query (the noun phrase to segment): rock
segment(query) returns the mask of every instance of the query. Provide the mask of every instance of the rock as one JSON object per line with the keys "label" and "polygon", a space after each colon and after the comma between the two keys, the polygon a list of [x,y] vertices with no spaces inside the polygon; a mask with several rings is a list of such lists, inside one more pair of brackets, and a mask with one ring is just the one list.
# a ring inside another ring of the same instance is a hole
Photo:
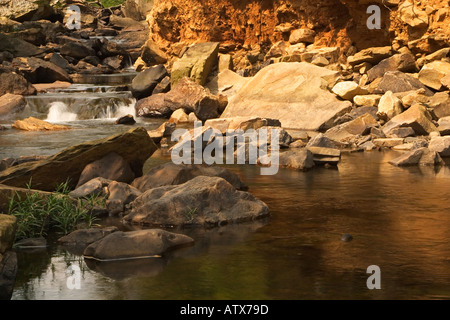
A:
{"label": "rock", "polygon": [[230,97],[237,93],[240,89],[244,85],[249,81],[249,78],[245,78],[230,70],[224,70],[211,80],[205,87],[209,89],[212,94],[222,94]]}
{"label": "rock", "polygon": [[24,57],[37,56],[44,53],[44,49],[35,46],[23,40],[16,38],[10,36],[2,33],[0,33],[0,52],[6,51],[10,53],[15,57]]}
{"label": "rock", "polygon": [[442,160],[437,152],[429,150],[428,148],[424,147],[412,150],[404,154],[399,157],[388,162],[395,166],[405,166],[426,165],[435,165],[442,164]]}
{"label": "rock", "polygon": [[309,150],[313,155],[313,160],[316,165],[323,165],[327,164],[336,165],[340,162],[341,154],[340,150],[332,148],[314,147],[308,147],[307,150]]}
{"label": "rock", "polygon": [[47,122],[33,117],[30,117],[23,120],[16,120],[12,126],[13,128],[26,131],[49,131],[68,130],[71,128],[70,127],[62,125],[58,125],[52,124]]}
{"label": "rock", "polygon": [[81,198],[87,198],[91,196],[106,196],[105,187],[106,189],[113,180],[106,179],[102,177],[97,177],[85,183],[69,193],[69,196],[76,199]]}
{"label": "rock", "polygon": [[157,84],[152,93],[152,94],[165,93],[169,92],[171,88],[170,81],[170,77],[168,76],[166,76]]}
{"label": "rock", "polygon": [[22,95],[17,95],[8,93],[4,95],[0,96],[0,118],[9,117],[13,117],[14,115],[15,114],[23,111],[27,104],[26,100],[25,99]]}
{"label": "rock", "polygon": [[221,225],[225,223],[251,221],[265,217],[269,215],[269,210],[266,204],[247,192],[237,191],[235,187],[224,179],[219,177],[198,176],[180,185],[158,187],[146,191],[131,204],[132,208],[129,214],[124,217],[124,222],[147,225],[170,225],[179,226],[192,224],[197,225]]}
{"label": "rock", "polygon": [[442,136],[446,135],[450,135],[450,116],[449,116],[439,119],[438,124],[439,125],[438,128],[441,135]]}
{"label": "rock", "polygon": [[121,182],[131,183],[134,179],[135,175],[128,162],[121,156],[114,152],[111,152],[106,155],[100,159],[90,163],[85,166],[80,176],[77,186],[77,188],[83,185],[87,182],[95,178],[100,177],[110,180]]}
{"label": "rock", "polygon": [[111,216],[115,216],[119,215],[124,212],[124,205],[122,201],[118,199],[113,199],[109,200],[110,199],[106,200],[106,209],[110,217]]}
{"label": "rock", "polygon": [[119,231],[117,227],[106,227],[102,228],[81,229],[73,231],[73,232],[58,239],[58,243],[65,246],[76,247],[82,248],[83,252],[86,247],[95,242],[102,239],[108,235],[113,233]]}
{"label": "rock", "polygon": [[42,248],[46,248],[47,246],[47,240],[43,237],[37,237],[35,238],[28,238],[17,241],[14,245],[15,248],[25,249]]}
{"label": "rock", "polygon": [[[291,149],[280,153],[279,160],[279,167],[301,171],[307,171],[314,167],[314,158],[312,152],[306,149]],[[268,162],[261,158],[258,161],[261,163]]]}
{"label": "rock", "polygon": [[450,97],[449,93],[445,92],[439,92],[434,95],[435,96],[430,97],[430,98],[427,104],[432,110],[433,114],[438,118],[440,118],[450,116]]}
{"label": "rock", "polygon": [[170,117],[168,122],[177,124],[180,123],[186,123],[190,122],[188,114],[185,113],[183,109],[178,109],[174,111]]}
{"label": "rock", "polygon": [[373,140],[374,145],[380,148],[384,147],[385,148],[391,148],[404,143],[404,139],[402,138],[378,138]]}
{"label": "rock", "polygon": [[219,130],[224,134],[228,131],[229,132],[239,130],[246,131],[250,129],[257,130],[264,127],[269,126],[275,126],[280,127],[281,123],[276,119],[269,119],[257,117],[247,116],[245,117],[221,118],[214,119],[210,119],[205,122],[205,126],[208,127]]}
{"label": "rock", "polygon": [[157,166],[151,169],[148,173],[141,177],[134,180],[131,185],[141,191],[144,192],[151,189],[163,186],[182,184],[198,176],[220,177],[226,180],[238,190],[246,190],[247,186],[243,183],[238,175],[227,169],[215,166],[199,165],[177,165],[171,162]]}
{"label": "rock", "polygon": [[219,116],[220,102],[218,97],[213,95],[207,90],[189,78],[182,78],[167,94],[159,94],[148,97],[138,101],[135,108],[138,116],[151,117],[168,117],[176,110],[182,108],[187,112],[194,112],[197,117],[201,120],[204,121],[211,118],[216,118]]}
{"label": "rock", "polygon": [[400,127],[412,127],[417,135],[427,135],[431,132],[438,130],[431,120],[431,116],[427,110],[425,106],[419,104],[415,104],[408,109],[404,112],[394,117],[388,122],[387,122],[383,128],[384,133],[388,135],[392,129]]}
{"label": "rock", "polygon": [[118,29],[127,29],[135,31],[144,30],[145,26],[145,24],[135,20],[131,18],[124,18],[113,14],[110,17],[109,25]]}
{"label": "rock", "polygon": [[377,86],[378,91],[382,93],[386,93],[387,91],[391,91],[394,93],[411,91],[420,89],[424,89],[427,96],[434,94],[430,90],[423,85],[419,80],[408,74],[398,71],[387,71]]}
{"label": "rock", "polygon": [[437,137],[433,137],[430,142],[428,146],[429,150],[437,152],[441,157],[450,157],[450,136],[439,136]]}
{"label": "rock", "polygon": [[296,44],[300,42],[309,43],[314,43],[314,39],[316,35],[315,31],[314,30],[303,28],[305,29],[297,29],[292,31],[289,38],[289,42],[292,44]]}
{"label": "rock", "polygon": [[368,77],[368,81],[371,82],[377,78],[383,77],[384,74],[389,71],[393,71],[412,72],[416,71],[416,62],[414,56],[410,53],[399,53],[401,54],[396,54],[390,57],[383,60],[372,68],[367,72]]}
{"label": "rock", "polygon": [[353,99],[353,101],[357,106],[362,107],[377,107],[379,103],[381,96],[382,95],[371,94],[369,95],[356,95]]}
{"label": "rock", "polygon": [[325,132],[325,136],[335,142],[342,143],[347,143],[353,140],[358,136],[369,135],[371,128],[379,126],[376,120],[371,114],[367,113],[353,120],[344,123],[329,129]]}
{"label": "rock", "polygon": [[14,72],[2,72],[0,68],[0,76],[2,80],[0,83],[0,97],[8,93],[18,95],[32,95],[36,94],[36,90],[23,76],[18,74]]}
{"label": "rock", "polygon": [[142,258],[159,257],[169,250],[175,249],[179,247],[193,244],[194,240],[186,235],[178,234],[159,229],[151,229],[147,230],[143,230],[127,232],[117,231],[110,234],[98,241],[93,243],[86,248],[83,255],[87,259],[94,259],[100,261],[108,261],[134,259]]}
{"label": "rock", "polygon": [[171,72],[171,83],[172,87],[178,83],[183,77],[190,77],[197,83],[201,85],[205,85],[208,76],[213,68],[218,62],[219,42],[206,42],[204,43],[199,43],[192,46],[185,52],[181,58],[174,63]]}
{"label": "rock", "polygon": [[390,138],[405,138],[411,136],[415,136],[416,134],[412,127],[399,127],[391,130],[390,131],[387,136]]}
{"label": "rock", "polygon": [[8,0],[2,1],[2,5],[0,8],[0,16],[19,21],[25,21],[31,18],[38,10],[39,6],[36,2],[25,0]]}
{"label": "rock", "polygon": [[17,228],[17,219],[15,216],[3,214],[0,214],[0,254],[4,254],[7,250],[11,249],[14,242]]}
{"label": "rock", "polygon": [[135,98],[140,99],[150,96],[158,83],[169,74],[166,69],[162,64],[150,68],[145,70],[146,71],[141,72],[134,78],[132,82],[131,89],[132,93]]}
{"label": "rock", "polygon": [[425,95],[425,90],[421,89],[408,93],[402,97],[401,98],[402,103],[405,108],[408,108],[415,103],[419,103],[428,104],[430,98],[429,97]]}
{"label": "rock", "polygon": [[428,26],[428,16],[426,12],[420,9],[413,3],[409,1],[405,1],[399,6],[398,10],[400,17],[400,19],[411,27],[416,28],[423,28]]}
{"label": "rock", "polygon": [[69,88],[72,84],[69,82],[60,81],[56,81],[52,83],[44,83],[34,84],[33,86],[39,94],[40,93],[44,93],[53,91],[56,89],[65,89]]}
{"label": "rock", "polygon": [[145,20],[146,17],[153,7],[153,0],[126,0],[122,11],[124,12],[125,17],[131,18],[137,21],[140,21]]}
{"label": "rock", "polygon": [[82,43],[76,42],[68,42],[61,47],[60,51],[61,55],[71,57],[77,59],[81,59],[85,58],[89,56],[95,56],[96,54],[95,50],[92,48]]}
{"label": "rock", "polygon": [[163,64],[167,63],[168,59],[168,57],[165,52],[163,52],[152,40],[148,40],[142,48],[141,58],[144,62],[147,67],[150,66],[156,65]]}
{"label": "rock", "polygon": [[378,109],[377,116],[381,119],[387,121],[399,114],[402,113],[403,109],[402,103],[400,99],[395,96],[392,92],[393,91],[387,91],[380,99],[380,101],[378,105]]}
{"label": "rock", "polygon": [[362,88],[356,83],[352,81],[342,81],[344,82],[339,82],[333,87],[332,92],[334,93],[343,99],[348,100],[352,100],[355,96],[359,95],[368,94],[367,90],[366,90]]}
{"label": "rock", "polygon": [[336,148],[336,144],[329,138],[324,135],[323,133],[320,133],[315,136],[308,142],[306,147],[319,147],[332,148]]}
{"label": "rock", "polygon": [[17,257],[16,253],[13,251],[8,251],[0,255],[0,300],[10,300],[12,296],[18,268]]}
{"label": "rock", "polygon": [[33,187],[40,190],[53,191],[55,185],[66,182],[69,178],[69,187],[74,187],[79,180],[82,170],[90,163],[102,158],[109,153],[114,152],[123,157],[124,160],[129,163],[134,174],[137,178],[143,174],[142,169],[145,162],[157,149],[157,147],[149,136],[144,128],[137,127],[123,133],[120,133],[104,139],[96,140],[70,147],[54,155],[42,160],[23,164],[12,167],[0,172],[0,183],[11,186],[26,187],[32,176]]}
{"label": "rock", "polygon": [[351,109],[351,103],[347,101],[340,101],[324,87],[325,81],[329,86],[333,86],[336,80],[337,73],[305,62],[299,63],[279,63],[268,66],[259,71],[255,76],[240,89],[238,93],[231,97],[227,106],[221,117],[226,118],[241,116],[253,116],[279,120],[283,128],[310,130],[314,131],[325,130],[332,126],[334,120]]}
{"label": "rock", "polygon": [[419,73],[418,78],[420,82],[429,87],[435,90],[441,90],[445,86],[441,83],[441,79],[450,74],[450,63],[443,61],[434,61],[424,65]]}
{"label": "rock", "polygon": [[[123,56],[115,56],[113,57],[105,57],[107,58],[103,59],[102,64],[109,67],[114,70],[120,70],[125,63],[124,58]],[[94,65],[99,65],[100,63],[96,64]]]}
{"label": "rock", "polygon": [[136,199],[136,198],[142,194],[142,192],[136,188],[125,183],[114,181],[108,185],[109,195],[108,199],[109,201],[113,200],[117,200],[121,202],[122,206],[122,212],[123,210],[123,206],[124,206],[130,203]]}
{"label": "rock", "polygon": [[345,242],[349,242],[353,240],[353,236],[349,234],[344,234],[341,236],[341,240]]}
{"label": "rock", "polygon": [[450,75],[447,75],[442,78],[441,79],[441,84],[448,89],[450,89]]}
{"label": "rock", "polygon": [[313,64],[320,67],[324,67],[330,64],[328,60],[324,57],[320,56],[316,56],[318,57],[313,58],[311,62]]}
{"label": "rock", "polygon": [[233,59],[231,55],[229,54],[219,54],[218,68],[218,72],[220,73],[226,70],[230,70],[230,72],[233,68]]}
{"label": "rock", "polygon": [[441,60],[449,56],[450,50],[450,48],[443,48],[421,58],[417,59],[417,66],[421,69],[424,65],[436,60]]}
{"label": "rock", "polygon": [[134,115],[129,114],[124,116],[123,116],[116,120],[115,124],[126,125],[134,125],[136,122],[133,116]]}
{"label": "rock", "polygon": [[156,142],[154,143],[159,143],[162,138],[165,137],[170,137],[175,130],[176,129],[176,125],[175,123],[171,123],[167,121],[168,122],[164,122],[161,126],[154,130],[150,131],[148,131],[148,135]]}
{"label": "rock", "polygon": [[360,51],[354,55],[347,58],[348,63],[353,66],[366,62],[370,63],[374,65],[387,58],[393,54],[392,49],[389,45],[385,47],[374,47],[365,49]]}
{"label": "rock", "polygon": [[18,69],[30,83],[52,83],[58,81],[72,82],[72,80],[68,74],[65,70],[50,62],[40,59],[32,57],[27,58],[14,58],[13,63],[17,65]]}

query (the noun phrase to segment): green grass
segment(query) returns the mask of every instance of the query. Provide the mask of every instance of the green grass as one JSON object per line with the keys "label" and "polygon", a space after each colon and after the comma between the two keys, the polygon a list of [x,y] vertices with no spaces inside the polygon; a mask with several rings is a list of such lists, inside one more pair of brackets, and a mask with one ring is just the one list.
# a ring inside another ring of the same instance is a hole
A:
{"label": "green grass", "polygon": [[16,240],[37,237],[46,237],[49,231],[54,230],[63,234],[67,234],[75,230],[80,223],[87,227],[91,227],[95,224],[96,218],[91,213],[91,207],[105,202],[98,197],[92,197],[83,201],[80,199],[76,201],[68,196],[69,190],[67,182],[58,186],[55,192],[49,195],[43,195],[37,192],[31,192],[31,182],[27,186],[29,190],[23,198],[17,193],[11,198],[9,205],[9,213],[17,217],[18,227],[16,234]]}

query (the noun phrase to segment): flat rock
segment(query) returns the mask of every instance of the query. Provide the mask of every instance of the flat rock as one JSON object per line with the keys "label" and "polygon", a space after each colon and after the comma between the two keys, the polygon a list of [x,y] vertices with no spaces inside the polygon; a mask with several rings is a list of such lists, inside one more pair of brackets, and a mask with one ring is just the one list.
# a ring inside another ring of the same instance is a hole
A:
{"label": "flat rock", "polygon": [[51,131],[68,130],[71,128],[70,127],[62,125],[57,125],[32,117],[30,117],[23,120],[16,120],[12,125],[13,128],[26,131]]}
{"label": "flat rock", "polygon": [[418,78],[420,82],[429,87],[435,90],[440,90],[444,88],[444,84],[440,81],[446,76],[450,75],[450,63],[443,61],[434,61],[424,65],[420,71]]}
{"label": "flat rock", "polygon": [[186,235],[174,233],[159,229],[152,229],[148,230],[143,230],[127,232],[117,231],[110,234],[98,241],[93,243],[86,248],[83,255],[87,259],[94,259],[100,261],[109,261],[159,257],[169,250],[179,247],[193,244],[194,240]]}
{"label": "flat rock", "polygon": [[73,232],[58,239],[58,243],[65,246],[74,246],[83,248],[83,250],[89,245],[97,241],[114,232],[118,231],[118,227],[107,227],[103,228],[99,228],[81,229],[73,231]]}
{"label": "flat rock", "polygon": [[266,204],[249,193],[244,191],[239,191],[223,178],[217,177],[198,176],[183,184],[171,186],[164,186],[148,190],[131,203],[132,208],[129,214],[123,218],[125,222],[137,224],[166,226],[171,225],[179,226],[184,225],[219,225],[227,223],[250,221],[269,216],[269,209]]}
{"label": "flat rock", "polygon": [[410,53],[400,53],[392,56],[383,60],[379,63],[370,69],[369,69],[367,73],[368,77],[368,81],[371,82],[377,78],[382,77],[386,72],[391,71],[414,72],[416,69],[416,62],[414,56]]}
{"label": "flat rock", "polygon": [[438,128],[441,135],[441,136],[450,135],[450,116],[448,116],[440,119],[439,118],[438,124],[439,124]]}

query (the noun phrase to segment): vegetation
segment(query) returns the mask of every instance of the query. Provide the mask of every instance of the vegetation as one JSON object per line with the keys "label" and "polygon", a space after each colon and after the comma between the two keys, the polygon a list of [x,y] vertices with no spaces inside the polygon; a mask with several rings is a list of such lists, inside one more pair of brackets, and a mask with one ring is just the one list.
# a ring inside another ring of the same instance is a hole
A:
{"label": "vegetation", "polygon": [[18,227],[16,234],[16,240],[35,237],[45,237],[51,229],[66,235],[76,229],[79,224],[83,224],[87,227],[92,227],[97,219],[91,213],[91,209],[95,206],[104,204],[104,197],[92,196],[84,201],[80,199],[76,201],[68,196],[69,190],[67,182],[57,186],[56,191],[48,195],[43,195],[37,192],[31,192],[31,182],[27,186],[29,190],[24,198],[17,193],[11,198],[9,205],[9,213],[17,217]]}
{"label": "vegetation", "polygon": [[196,212],[197,212],[197,208],[188,208],[189,210],[184,213],[184,214],[186,221],[186,222],[191,223],[194,221]]}

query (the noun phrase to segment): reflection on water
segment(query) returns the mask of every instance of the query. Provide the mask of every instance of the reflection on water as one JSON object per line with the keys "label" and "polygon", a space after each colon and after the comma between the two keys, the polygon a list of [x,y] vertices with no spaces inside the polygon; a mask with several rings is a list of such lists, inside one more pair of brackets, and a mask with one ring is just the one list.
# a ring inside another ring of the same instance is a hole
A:
{"label": "reflection on water", "polygon": [[[195,246],[173,251],[161,259],[150,259],[120,263],[87,265],[81,257],[70,254],[59,247],[52,247],[40,253],[19,254],[19,275],[12,299],[283,299],[419,299],[450,298],[450,167],[402,169],[389,165],[387,161],[399,155],[399,152],[345,153],[337,171],[319,167],[307,173],[281,169],[276,176],[260,176],[258,166],[228,166],[232,170],[237,172],[250,187],[250,191],[269,205],[272,214],[268,220],[207,230],[199,229],[173,230],[188,234],[196,240]],[[74,261],[82,268],[82,290],[69,291],[66,287],[66,267]],[[366,285],[368,265],[378,265],[381,269],[381,290],[368,290]],[[353,234],[352,242],[340,241],[343,233]],[[165,160],[161,157],[154,160],[153,165]]]}

